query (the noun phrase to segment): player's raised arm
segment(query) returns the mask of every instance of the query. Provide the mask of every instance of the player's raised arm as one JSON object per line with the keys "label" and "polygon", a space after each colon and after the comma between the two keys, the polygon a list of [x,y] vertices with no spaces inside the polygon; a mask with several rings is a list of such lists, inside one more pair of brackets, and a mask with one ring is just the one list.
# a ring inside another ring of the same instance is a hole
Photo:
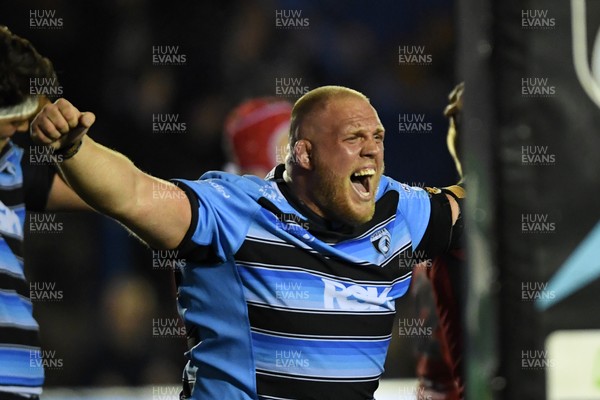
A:
{"label": "player's raised arm", "polygon": [[95,142],[85,134],[95,121],[94,113],[82,112],[65,99],[59,99],[55,103],[47,105],[36,117],[31,126],[31,135],[36,142],[47,145],[55,149],[55,154],[60,168],[71,187],[89,204],[99,211],[116,219],[126,226],[148,244],[156,248],[170,249],[178,246],[187,231],[191,221],[191,210],[189,201],[184,192],[173,184],[148,175],[140,170],[126,157]]}

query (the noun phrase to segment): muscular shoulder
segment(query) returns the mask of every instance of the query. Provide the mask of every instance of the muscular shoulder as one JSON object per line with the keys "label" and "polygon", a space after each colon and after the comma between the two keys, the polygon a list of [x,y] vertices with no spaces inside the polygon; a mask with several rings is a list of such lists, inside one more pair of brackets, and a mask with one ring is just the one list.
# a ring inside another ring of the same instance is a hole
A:
{"label": "muscular shoulder", "polygon": [[266,197],[270,200],[274,200],[281,196],[274,183],[254,176],[248,175],[240,176],[235,174],[219,171],[211,171],[204,174],[197,180],[175,180],[186,185],[200,197],[207,198],[214,198],[229,200],[257,200],[261,197]]}
{"label": "muscular shoulder", "polygon": [[399,182],[388,176],[383,175],[381,179],[377,196],[377,199],[381,198],[384,195],[389,192],[397,192],[399,197],[399,203],[400,201],[412,198],[417,199],[428,199],[429,197],[428,193],[422,188],[414,186],[410,186],[404,183]]}

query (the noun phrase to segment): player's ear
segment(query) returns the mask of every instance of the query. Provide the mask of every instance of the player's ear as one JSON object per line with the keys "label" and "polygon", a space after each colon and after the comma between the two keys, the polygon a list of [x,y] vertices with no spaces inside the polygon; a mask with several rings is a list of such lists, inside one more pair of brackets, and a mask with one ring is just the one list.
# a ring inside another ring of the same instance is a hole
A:
{"label": "player's ear", "polygon": [[312,169],[311,152],[312,148],[311,144],[308,140],[304,139],[299,139],[294,145],[293,152],[293,156],[296,161],[296,164],[301,167],[308,170]]}

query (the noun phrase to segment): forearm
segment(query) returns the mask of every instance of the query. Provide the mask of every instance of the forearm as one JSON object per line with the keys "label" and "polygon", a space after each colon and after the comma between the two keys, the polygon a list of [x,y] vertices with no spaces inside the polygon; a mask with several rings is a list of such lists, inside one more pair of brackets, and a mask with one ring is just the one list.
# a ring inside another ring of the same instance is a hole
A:
{"label": "forearm", "polygon": [[82,211],[96,211],[80,198],[66,182],[66,180],[59,171],[54,176],[46,204],[45,211],[52,212],[59,211],[57,212]]}
{"label": "forearm", "polygon": [[159,248],[175,248],[183,237],[184,230],[174,233],[164,226],[164,217],[159,210],[164,208],[160,206],[161,201],[166,203],[175,195],[181,196],[183,192],[173,184],[148,175],[137,168],[127,157],[96,142],[84,135],[82,144],[77,154],[59,164],[60,170],[71,187],[83,200],[100,212],[118,220],[149,245]]}
{"label": "forearm", "polygon": [[[66,99],[59,99],[53,103],[46,105],[35,118],[31,125],[31,135],[35,142],[46,145],[58,150],[58,155],[63,157],[59,167],[69,186],[87,203],[97,210],[118,220],[144,241],[153,247],[169,249],[175,248],[183,239],[191,223],[191,204],[184,191],[172,184],[144,173],[134,166],[132,162],[122,155],[96,143],[86,135],[95,120],[95,115],[90,112],[81,112]],[[78,150],[75,144],[81,139],[82,143]]]}
{"label": "forearm", "polygon": [[138,179],[142,173],[135,167],[131,161],[124,156],[97,143],[85,135],[80,150],[75,156],[58,164],[59,169],[71,187],[90,205],[102,213],[106,214],[118,219],[127,213],[127,210],[132,208],[136,198],[135,193]]}

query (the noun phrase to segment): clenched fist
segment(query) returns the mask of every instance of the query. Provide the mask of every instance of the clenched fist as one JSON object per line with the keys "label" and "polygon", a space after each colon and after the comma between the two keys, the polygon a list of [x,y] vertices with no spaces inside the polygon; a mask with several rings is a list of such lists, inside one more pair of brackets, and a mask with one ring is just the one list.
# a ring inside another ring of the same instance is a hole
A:
{"label": "clenched fist", "polygon": [[67,100],[61,98],[51,104],[47,104],[34,119],[31,125],[31,137],[36,143],[48,145],[55,149],[62,149],[79,140],[89,129],[93,124],[95,120],[95,115],[90,112],[81,112]]}

